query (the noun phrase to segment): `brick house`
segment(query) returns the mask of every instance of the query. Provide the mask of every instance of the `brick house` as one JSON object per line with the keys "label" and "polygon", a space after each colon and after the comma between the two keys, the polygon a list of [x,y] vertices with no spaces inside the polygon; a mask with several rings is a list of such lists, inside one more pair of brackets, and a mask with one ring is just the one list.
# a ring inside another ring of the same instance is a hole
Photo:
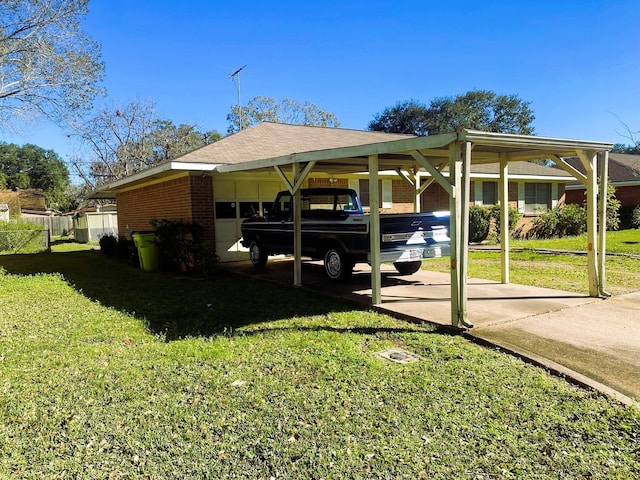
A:
{"label": "brick house", "polygon": [[[347,148],[398,140],[416,138],[410,135],[281,124],[265,122],[169,161],[116,181],[100,189],[93,198],[115,198],[118,206],[118,230],[122,236],[132,232],[151,230],[150,220],[165,218],[201,223],[205,230],[205,238],[223,262],[249,258],[239,243],[241,222],[250,213],[268,208],[278,191],[285,189],[284,180],[277,171],[269,170],[225,173],[218,171],[218,167],[289,156],[296,153],[339,148]],[[509,169],[509,203],[526,215],[534,215],[538,210],[552,208],[564,201],[565,184],[574,178],[564,171],[527,162],[511,162]],[[416,206],[416,186],[395,171],[382,168],[379,174],[380,202],[378,206],[381,213],[449,210],[448,194],[435,182],[420,196],[420,205]],[[499,163],[484,163],[471,166],[471,203],[482,205],[496,204],[498,197]],[[304,186],[343,186],[357,189],[366,208],[370,208],[368,173],[341,172],[339,164],[332,173],[312,172],[304,182]],[[418,170],[417,182],[425,182],[430,174]]]}
{"label": "brick house", "polygon": [[[640,205],[640,155],[635,155],[615,153],[609,153],[608,169],[609,177],[609,184],[615,187],[616,191],[616,197],[621,203],[622,208],[630,208]],[[585,197],[585,185],[574,182],[569,182],[566,187],[566,202],[573,204],[583,204]],[[585,170],[579,159],[575,158],[571,158],[566,161],[583,174]]]}

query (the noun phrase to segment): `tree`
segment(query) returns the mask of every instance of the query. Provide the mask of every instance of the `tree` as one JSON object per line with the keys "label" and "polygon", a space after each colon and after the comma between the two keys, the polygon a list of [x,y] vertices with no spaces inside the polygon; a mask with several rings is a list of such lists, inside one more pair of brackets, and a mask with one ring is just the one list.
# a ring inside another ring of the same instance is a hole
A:
{"label": "tree", "polygon": [[416,100],[407,100],[409,101],[399,102],[394,106],[385,108],[381,113],[375,115],[373,120],[368,125],[369,130],[391,133],[396,133],[413,134],[421,136],[428,134],[428,107]]}
{"label": "tree", "polygon": [[640,142],[633,145],[628,145],[620,143],[617,143],[613,145],[611,152],[614,153],[631,154],[636,155],[640,155]]}
{"label": "tree", "polygon": [[326,127],[339,127],[339,122],[335,115],[322,109],[318,106],[307,101],[303,105],[297,101],[285,97],[278,103],[274,98],[259,96],[250,100],[247,105],[240,108],[236,106],[232,107],[231,112],[226,116],[229,123],[227,133],[232,134],[256,124],[267,121],[271,122]]}
{"label": "tree", "polygon": [[208,132],[202,133],[194,125],[182,125],[176,126],[171,121],[165,120],[159,120],[154,123],[154,129],[149,135],[147,142],[150,149],[150,163],[155,164],[172,159],[194,150],[206,144],[220,140],[222,137],[217,131],[213,130]]}
{"label": "tree", "polygon": [[175,126],[171,121],[159,119],[155,114],[153,102],[136,100],[123,107],[102,107],[94,116],[72,126],[73,132],[70,136],[77,136],[87,151],[86,155],[75,155],[72,161],[74,168],[88,186],[92,188],[130,175],[193,150],[220,138],[220,134],[214,131],[201,133],[195,125],[185,125]]}
{"label": "tree", "polygon": [[14,144],[0,143],[0,188],[19,189],[39,189],[43,191],[48,207],[56,209],[64,210],[68,207],[69,201],[67,190],[70,183],[68,170],[63,160],[52,150],[47,150],[34,145],[28,144],[21,147]]}
{"label": "tree", "polygon": [[3,0],[0,4],[0,129],[14,128],[13,122],[43,116],[56,120],[89,107],[99,90],[97,84],[102,78],[104,67],[100,60],[101,56],[99,45],[85,36],[80,27],[80,21],[87,13],[88,0]]}
{"label": "tree", "polygon": [[535,117],[527,102],[520,99],[515,95],[498,95],[492,91],[484,90],[474,90],[455,97],[442,97],[433,99],[428,107],[414,100],[402,102],[375,115],[373,121],[369,123],[369,130],[403,133],[412,133],[416,135],[432,135],[452,132],[464,128],[503,133],[532,134],[534,130],[531,124]]}

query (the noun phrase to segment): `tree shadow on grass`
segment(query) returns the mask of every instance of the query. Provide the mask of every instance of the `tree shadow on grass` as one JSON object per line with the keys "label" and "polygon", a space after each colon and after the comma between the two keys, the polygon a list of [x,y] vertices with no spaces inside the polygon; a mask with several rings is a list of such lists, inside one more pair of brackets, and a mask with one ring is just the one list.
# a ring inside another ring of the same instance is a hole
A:
{"label": "tree shadow on grass", "polygon": [[168,341],[189,336],[212,336],[244,326],[301,316],[325,315],[332,312],[351,311],[361,309],[353,303],[324,296],[303,290],[234,275],[221,270],[208,278],[178,276],[152,272],[146,272],[119,261],[107,258],[98,251],[80,251],[74,252],[0,256],[0,264],[8,273],[25,275],[59,273],[77,290],[86,297],[108,307],[129,313],[145,321],[150,333],[164,335]]}

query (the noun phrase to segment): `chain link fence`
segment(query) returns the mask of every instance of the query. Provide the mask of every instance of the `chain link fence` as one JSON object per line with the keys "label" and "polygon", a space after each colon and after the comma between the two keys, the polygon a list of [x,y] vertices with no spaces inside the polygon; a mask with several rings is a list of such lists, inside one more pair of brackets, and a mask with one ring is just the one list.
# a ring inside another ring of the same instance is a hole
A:
{"label": "chain link fence", "polygon": [[0,228],[0,253],[32,253],[49,250],[50,246],[50,237],[49,230],[32,230],[26,229],[12,230]]}

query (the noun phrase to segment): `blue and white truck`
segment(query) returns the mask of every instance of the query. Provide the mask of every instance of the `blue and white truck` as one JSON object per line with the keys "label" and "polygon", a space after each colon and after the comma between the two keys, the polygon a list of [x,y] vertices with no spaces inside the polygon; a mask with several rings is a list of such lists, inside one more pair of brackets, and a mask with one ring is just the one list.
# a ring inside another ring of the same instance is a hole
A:
{"label": "blue and white truck", "polygon": [[[301,206],[302,255],[317,260],[323,260],[326,274],[331,280],[343,280],[349,278],[356,263],[363,262],[370,263],[370,217],[364,210],[356,191],[348,188],[318,188],[301,189]],[[392,263],[400,274],[409,275],[419,270],[423,259],[449,255],[450,241],[448,234],[449,212],[389,214],[380,215],[380,262]],[[242,222],[242,245],[248,248],[251,262],[258,268],[266,265],[269,255],[293,254],[294,239],[293,208],[293,195],[287,190],[278,193],[274,202],[262,216],[256,215]]]}

